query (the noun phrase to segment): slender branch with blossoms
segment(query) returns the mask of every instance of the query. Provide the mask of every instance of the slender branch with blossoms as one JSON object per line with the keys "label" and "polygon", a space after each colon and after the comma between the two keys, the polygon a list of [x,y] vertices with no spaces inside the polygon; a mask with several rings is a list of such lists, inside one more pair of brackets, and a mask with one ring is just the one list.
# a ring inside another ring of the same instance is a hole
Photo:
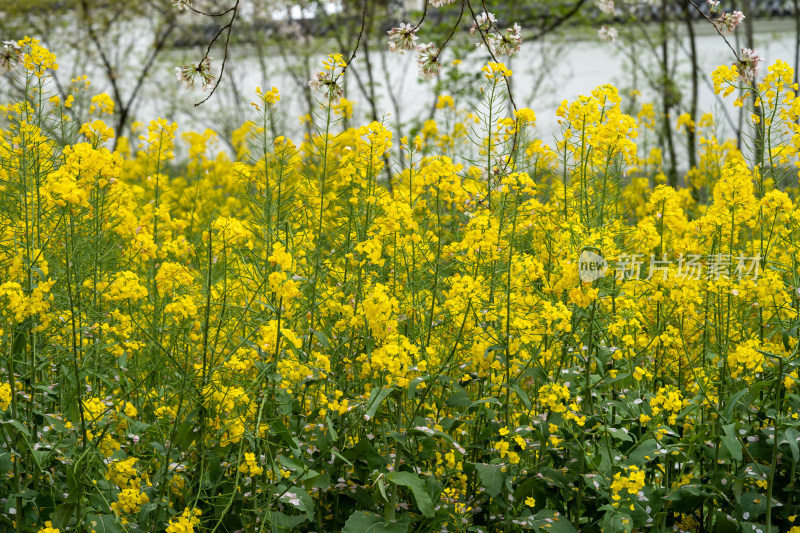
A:
{"label": "slender branch with blossoms", "polygon": [[[194,86],[197,76],[202,80],[201,87],[203,91],[210,90],[209,94],[202,100],[194,104],[196,108],[209,100],[218,87],[223,75],[228,56],[230,37],[239,9],[241,0],[237,0],[230,8],[218,13],[209,13],[196,9],[192,4],[192,0],[173,0],[173,6],[180,10],[189,10],[202,15],[213,17],[218,17],[231,14],[230,20],[220,28],[208,44],[203,57],[196,65],[190,64],[176,67],[176,73],[178,80],[191,90]],[[219,76],[215,76],[212,72],[210,52],[212,47],[223,34],[225,34],[225,40],[223,48],[223,57],[220,68]]]}
{"label": "slender branch with blossoms", "polygon": [[[477,29],[486,48],[495,63],[500,63],[493,49],[489,44],[487,37],[481,26],[481,22],[471,4],[470,0],[465,0],[471,14],[474,24],[473,28]],[[517,111],[517,106],[514,100],[509,79],[508,76],[504,78],[507,88],[507,93],[513,110]],[[515,144],[516,142],[516,133],[515,135]],[[484,13],[488,13],[485,10]]]}
{"label": "slender branch with blossoms", "polygon": [[727,35],[731,34],[746,17],[741,11],[735,11],[732,13],[727,13],[719,8],[720,3],[719,0],[706,0],[712,13],[717,15],[715,19],[707,14],[693,1],[690,2],[695,8],[708,22],[712,24],[717,32],[723,39],[736,58],[739,66],[740,78],[743,82],[751,83],[757,78],[759,70],[759,65],[762,60],[761,56],[756,52],[748,48],[742,48],[739,54],[728,40]]}
{"label": "slender branch with blossoms", "polygon": [[[470,30],[470,34],[474,34],[475,30],[479,30],[484,38],[481,42],[475,43],[479,48],[485,45],[490,50],[496,55],[512,55],[520,50],[522,40],[521,35],[521,28],[518,24],[514,24],[512,28],[508,28],[505,33],[499,32],[496,27],[496,17],[491,13],[485,11],[476,18],[472,28]],[[498,31],[497,33],[492,32],[493,29]]]}
{"label": "slender branch with blossoms", "polygon": [[[693,1],[690,1],[691,5],[697,10],[699,14],[709,22],[714,27],[717,32],[723,39],[738,60],[740,60],[739,54],[736,52],[735,48],[731,45],[726,36],[722,31],[720,26]],[[718,0],[708,0],[707,2],[709,6],[713,9],[720,4]]]}
{"label": "slender branch with blossoms", "polygon": [[717,15],[716,19],[712,19],[707,17],[718,30],[727,34],[732,34],[745,17],[741,11],[736,10],[732,13],[728,13],[719,9],[720,1],[718,0],[708,0],[707,3],[711,10],[711,12]]}

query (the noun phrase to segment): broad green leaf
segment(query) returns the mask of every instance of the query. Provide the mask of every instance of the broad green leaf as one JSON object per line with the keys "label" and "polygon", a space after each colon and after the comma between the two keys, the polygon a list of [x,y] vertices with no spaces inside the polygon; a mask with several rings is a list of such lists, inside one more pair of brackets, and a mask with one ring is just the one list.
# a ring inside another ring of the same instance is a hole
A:
{"label": "broad green leaf", "polygon": [[6,452],[4,453],[0,453],[0,476],[4,476],[4,475],[13,471],[13,464],[10,459],[10,453]]}
{"label": "broad green leaf", "polygon": [[616,510],[612,510],[605,513],[601,522],[601,530],[605,532],[623,533],[631,533],[633,526],[633,522],[630,516],[624,513],[622,513]]}
{"label": "broad green leaf", "polygon": [[572,524],[567,516],[561,513],[548,509],[543,509],[533,517],[533,525],[541,533],[578,533]]}
{"label": "broad green leaf", "polygon": [[407,487],[412,491],[418,507],[423,516],[430,518],[434,516],[434,507],[430,496],[427,491],[424,481],[415,474],[408,472],[391,472],[386,477],[389,482]]}
{"label": "broad green leaf", "polygon": [[313,501],[307,492],[299,486],[294,486],[285,493],[281,498],[282,502],[292,505],[305,512],[309,521],[314,521],[314,506]]}
{"label": "broad green leaf", "polygon": [[624,464],[640,466],[660,456],[657,452],[659,448],[658,442],[654,439],[650,438],[640,442],[624,462]]}
{"label": "broad green leaf", "polygon": [[291,531],[301,524],[307,521],[307,517],[300,515],[287,515],[281,512],[273,511],[267,519],[268,523],[271,523],[273,532]]}
{"label": "broad green leaf", "polygon": [[471,401],[468,394],[464,390],[454,392],[447,400],[446,403],[448,407],[467,407],[471,405]]}
{"label": "broad green leaf", "polygon": [[342,533],[407,533],[409,525],[408,521],[404,520],[386,523],[382,516],[361,511],[357,511],[350,516],[342,529]]}
{"label": "broad green leaf", "polygon": [[367,404],[367,409],[365,415],[365,420],[371,420],[374,416],[382,402],[396,389],[393,387],[382,387],[379,389],[373,389]]}
{"label": "broad green leaf", "polygon": [[798,447],[798,442],[800,442],[800,433],[794,428],[791,427],[786,429],[784,434],[790,448],[793,459],[795,463],[800,462],[800,450]]}
{"label": "broad green leaf", "polygon": [[97,533],[122,533],[123,531],[122,527],[119,523],[114,515],[108,514],[101,515],[89,514],[87,517],[88,525]]}
{"label": "broad green leaf", "polygon": [[723,410],[723,420],[730,420],[734,410],[739,400],[750,391],[746,388],[737,392],[728,398],[727,398],[725,402],[725,406]]}
{"label": "broad green leaf", "polygon": [[532,406],[531,401],[528,395],[522,388],[515,384],[510,388],[515,392],[522,402],[524,407],[529,410]]}
{"label": "broad green leaf", "polygon": [[742,461],[742,445],[735,433],[735,424],[729,424],[723,427],[724,433],[721,438],[724,445],[730,453],[733,458],[738,461]]}
{"label": "broad green leaf", "polygon": [[619,428],[607,427],[609,434],[616,439],[623,441],[632,441],[631,436],[624,430]]}
{"label": "broad green leaf", "polygon": [[485,464],[479,463],[473,463],[478,473],[480,479],[486,490],[487,494],[491,497],[495,497],[501,492],[505,479],[505,475],[502,470],[502,467],[498,465]]}

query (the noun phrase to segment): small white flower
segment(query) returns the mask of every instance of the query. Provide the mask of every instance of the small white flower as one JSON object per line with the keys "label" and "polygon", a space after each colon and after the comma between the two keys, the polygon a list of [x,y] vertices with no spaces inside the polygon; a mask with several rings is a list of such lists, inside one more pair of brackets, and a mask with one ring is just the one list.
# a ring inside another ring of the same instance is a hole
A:
{"label": "small white flower", "polygon": [[615,6],[613,0],[596,0],[596,4],[598,8],[602,12],[607,15],[613,15],[615,12]]}
{"label": "small white flower", "polygon": [[759,71],[759,66],[763,59],[757,52],[748,48],[743,48],[741,52],[741,58],[739,67],[741,80],[747,83],[753,82],[758,77]]}
{"label": "small white flower", "polygon": [[470,30],[470,34],[474,34],[475,30],[479,30],[483,33],[488,32],[493,26],[496,21],[495,15],[489,12],[483,12],[476,17],[473,24],[472,28]]}
{"label": "small white flower", "polygon": [[401,54],[415,49],[418,38],[416,34],[418,28],[411,25],[412,24],[401,23],[399,27],[393,28],[387,32],[390,37],[390,39],[388,43],[390,51],[394,52],[396,51]]}
{"label": "small white flower", "polygon": [[417,60],[419,69],[419,73],[422,78],[429,79],[435,78],[439,73],[441,69],[441,65],[438,61],[438,57],[440,50],[431,43],[417,46]]}
{"label": "small white flower", "polygon": [[615,27],[602,26],[598,31],[599,38],[605,42],[615,42],[618,37],[618,32]]}
{"label": "small white flower", "polygon": [[210,88],[213,84],[215,77],[211,72],[211,61],[213,58],[207,56],[196,65],[183,65],[176,68],[176,78],[189,89],[194,89],[195,78],[199,76],[202,81],[202,90],[205,91]]}

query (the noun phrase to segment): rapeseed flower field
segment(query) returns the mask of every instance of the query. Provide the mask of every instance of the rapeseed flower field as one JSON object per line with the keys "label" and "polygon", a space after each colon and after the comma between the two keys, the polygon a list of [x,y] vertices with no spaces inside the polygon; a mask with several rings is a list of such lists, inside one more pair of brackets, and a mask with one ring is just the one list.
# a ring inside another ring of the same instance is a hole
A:
{"label": "rapeseed flower field", "polygon": [[[751,109],[754,139],[741,149],[718,133],[714,116],[678,117],[677,131],[693,131],[699,138],[697,160],[680,188],[667,187],[650,103],[625,114],[626,96],[608,84],[558,108],[561,133],[556,139],[537,139],[535,111],[507,106],[509,67],[495,61],[483,66],[478,107],[464,110],[446,93],[417,137],[397,138],[380,122],[345,128],[353,103],[341,97],[342,55],[329,56],[313,81],[321,102],[312,120],[315,134],[295,143],[274,128],[282,99],[277,87],[252,95],[251,120],[234,133],[235,155],[220,149],[215,132],[179,132],[178,125],[161,119],[134,126],[135,135],[121,139],[104,121],[114,101],[79,78],[67,99],[56,97],[47,72],[59,68],[54,53],[28,38],[5,47],[25,96],[0,107],[0,523],[4,530],[37,532],[224,531],[466,532],[471,531],[800,531],[800,388],[798,384],[800,307],[799,99],[791,67],[778,59],[753,83],[735,66],[721,66],[710,75],[716,91]],[[414,46],[409,28],[395,36],[395,47]]]}

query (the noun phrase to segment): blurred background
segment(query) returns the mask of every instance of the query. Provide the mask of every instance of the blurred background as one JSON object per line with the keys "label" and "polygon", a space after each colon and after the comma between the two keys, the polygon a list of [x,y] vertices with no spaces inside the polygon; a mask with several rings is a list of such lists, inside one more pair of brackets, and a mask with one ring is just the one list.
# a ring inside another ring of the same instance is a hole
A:
{"label": "blurred background", "polygon": [[[439,95],[452,95],[459,106],[467,109],[479,99],[480,67],[490,58],[485,48],[477,48],[469,13],[461,16],[461,1],[435,8],[429,5],[418,33],[420,43],[432,42],[438,46],[456,29],[441,56],[442,71],[436,80],[419,79],[414,54],[389,53],[386,32],[402,22],[417,23],[422,15],[424,0],[330,1],[241,0],[237,2],[195,1],[193,7],[207,15],[175,7],[171,0],[30,0],[26,2],[0,1],[0,37],[5,40],[35,37],[58,55],[59,70],[53,73],[52,91],[63,96],[91,81],[87,93],[107,92],[116,103],[113,117],[106,121],[122,135],[130,135],[131,127],[161,117],[179,122],[181,131],[213,129],[230,149],[233,132],[255,115],[250,107],[256,87],[277,87],[281,94],[281,122],[275,126],[299,140],[311,129],[306,117],[317,103],[307,83],[321,67],[321,59],[336,51],[349,58],[360,32],[362,36],[355,61],[348,70],[345,98],[353,104],[352,126],[376,120],[389,124],[397,137],[416,134],[434,116]],[[741,111],[712,93],[710,74],[716,65],[736,62],[733,52],[699,11],[710,13],[705,2],[685,0],[617,1],[612,12],[595,0],[486,2],[500,29],[520,24],[523,37],[522,50],[506,63],[512,68],[515,104],[535,110],[539,137],[548,143],[559,129],[554,112],[562,100],[571,100],[603,83],[614,83],[627,98],[624,103],[633,114],[643,102],[651,102],[664,120],[688,113],[696,120],[703,112],[713,111],[729,135],[738,135]],[[744,47],[756,49],[767,65],[779,57],[797,69],[800,40],[800,11],[797,0],[747,0],[720,4],[725,11],[742,10],[747,18],[728,40],[737,51]],[[209,50],[214,75],[219,75],[223,57],[227,56],[221,82],[211,98],[199,105],[209,92],[183,89],[176,76],[176,66],[199,63]],[[1,90],[13,93],[17,89],[5,75]],[[662,140],[666,150],[670,127],[663,130]]]}

